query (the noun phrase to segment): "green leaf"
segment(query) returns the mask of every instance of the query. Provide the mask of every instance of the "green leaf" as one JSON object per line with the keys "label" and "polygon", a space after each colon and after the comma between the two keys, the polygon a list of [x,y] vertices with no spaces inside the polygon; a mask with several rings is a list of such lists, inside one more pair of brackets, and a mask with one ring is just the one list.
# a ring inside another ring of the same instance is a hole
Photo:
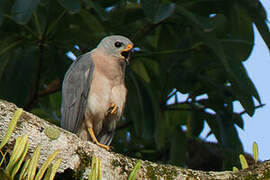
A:
{"label": "green leaf", "polygon": [[233,86],[239,90],[236,91],[241,91],[241,92],[245,91],[245,94],[249,94],[249,96],[253,96],[261,105],[261,100],[259,95],[255,86],[249,77],[244,66],[243,66],[242,62],[237,61],[234,57],[232,58],[227,58],[228,62],[229,68],[230,69],[232,74],[232,78],[231,83],[235,85]]}
{"label": "green leaf", "polygon": [[[11,177],[14,178],[14,177],[20,168],[22,163],[23,162],[25,157],[28,150],[29,144],[27,138],[28,140],[28,136],[26,135],[24,135],[20,141],[18,140],[18,150],[15,149],[15,145],[14,147],[12,155],[13,155],[14,152],[14,160],[12,156],[11,157],[9,163],[9,164],[11,163],[12,170],[11,173]],[[17,141],[18,137],[16,140],[16,143]],[[6,169],[8,169],[8,165]]]}
{"label": "green leaf", "polygon": [[214,115],[206,114],[205,117],[206,120],[208,125],[209,125],[210,129],[211,129],[211,133],[213,133],[216,138],[218,142],[221,142],[221,136],[219,126],[216,120],[216,117]]}
{"label": "green leaf", "polygon": [[32,158],[28,167],[27,172],[27,180],[33,180],[35,176],[38,162],[40,153],[40,147],[41,149],[40,145],[38,145],[35,150],[32,156]]}
{"label": "green leaf", "polygon": [[127,82],[127,86],[129,90],[130,94],[129,92],[127,96],[127,101],[128,103],[126,109],[127,119],[133,121],[135,127],[136,133],[137,133],[146,138],[150,138],[153,136],[154,130],[152,127],[154,127],[155,118],[153,105],[153,101],[154,101],[151,95],[151,93],[148,86],[141,78],[137,76],[134,72],[130,71],[128,74],[128,78],[130,78]]}
{"label": "green leaf", "polygon": [[209,33],[203,33],[201,32],[199,33],[202,38],[203,39],[205,44],[211,49],[222,63],[225,68],[226,71],[232,75],[234,75],[231,70],[229,66],[229,65],[225,52],[221,43],[218,39],[211,34]]}
{"label": "green leaf", "polygon": [[27,170],[30,163],[30,159],[27,158],[25,161],[20,173],[19,180],[25,179],[27,174]]}
{"label": "green leaf", "polygon": [[46,179],[46,175],[44,179],[45,180],[53,180],[55,175],[57,171],[60,166],[62,160],[60,157],[59,160],[58,158],[54,164],[53,164],[48,172],[49,172],[47,177]]}
{"label": "green leaf", "polygon": [[256,142],[253,142],[253,157],[255,161],[256,164],[258,161],[258,146]]}
{"label": "green leaf", "polygon": [[79,0],[58,0],[59,3],[66,9],[70,12],[73,13],[78,13],[81,9],[81,4]]}
{"label": "green leaf", "polygon": [[225,114],[224,112],[222,113],[217,112],[216,116],[216,120],[218,124],[220,131],[220,140],[222,140],[218,142],[222,143],[228,150],[238,153],[239,153],[243,152],[243,148],[236,129],[232,120],[232,117],[228,114],[230,113]]}
{"label": "green leaf", "polygon": [[0,177],[4,179],[5,180],[12,180],[8,173],[2,168],[0,168]]}
{"label": "green leaf", "polygon": [[16,0],[12,7],[11,12],[12,18],[18,23],[23,25],[27,24],[36,8],[39,2],[39,0]]}
{"label": "green leaf", "polygon": [[236,172],[240,170],[236,167],[233,167],[233,172]]}
{"label": "green leaf", "polygon": [[56,151],[52,154],[51,154],[43,164],[36,175],[35,180],[40,180],[43,176],[45,172],[55,157],[58,155],[59,151]]}
{"label": "green leaf", "polygon": [[186,157],[187,145],[187,141],[185,133],[182,131],[181,127],[174,127],[171,139],[171,143],[169,157],[169,161],[171,164],[178,165],[182,165],[185,163]]}
{"label": "green leaf", "polygon": [[177,90],[183,94],[185,94],[190,92],[193,90],[196,83],[197,82],[197,78],[195,73],[189,71],[188,69],[181,65],[177,65],[179,66],[174,66],[171,71],[172,77],[172,78],[174,81],[174,85]]}
{"label": "green leaf", "polygon": [[13,167],[17,162],[19,158],[23,152],[23,150],[24,146],[19,146],[22,144],[20,144],[22,140],[22,136],[19,136],[16,140],[16,142],[14,146],[12,154],[8,164],[5,170],[11,175],[11,172]]}
{"label": "green leaf", "polygon": [[259,0],[249,1],[251,0],[244,0],[242,3],[242,5],[246,7],[248,14],[251,17],[264,41],[268,47],[269,51],[270,49],[270,30],[267,23],[268,23],[268,21],[266,17],[266,12],[262,4]]}
{"label": "green leaf", "polygon": [[176,14],[180,15],[180,16],[184,17],[188,24],[190,24],[196,28],[203,29],[203,25],[201,23],[198,18],[197,18],[195,13],[193,13],[185,8],[179,5],[177,5],[176,8]]}
{"label": "green leaf", "polygon": [[6,161],[6,157],[7,153],[6,151],[4,155],[3,153],[0,149],[0,152],[2,156],[0,164],[0,168],[1,167],[3,162],[4,162],[5,159]]}
{"label": "green leaf", "polygon": [[99,158],[95,156],[92,157],[91,169],[90,173],[88,175],[88,180],[95,180],[99,179],[101,180],[101,162]]}
{"label": "green leaf", "polygon": [[3,14],[1,9],[0,11],[0,27],[2,25],[3,21]]}
{"label": "green leaf", "polygon": [[[166,111],[166,115],[169,121],[169,124],[170,128],[174,128],[176,126],[187,125],[190,118],[191,114],[189,111],[185,111],[181,109],[188,109],[191,107],[187,104],[177,104],[175,105],[171,105],[168,107],[168,111]],[[171,110],[174,109],[176,110]]]}
{"label": "green leaf", "polygon": [[141,160],[138,160],[134,168],[130,174],[128,178],[128,180],[135,180],[136,178],[136,176],[140,167],[141,163]]}
{"label": "green leaf", "polygon": [[141,0],[141,5],[143,9],[146,16],[152,20],[155,24],[160,22],[164,20],[170,16],[171,16],[174,11],[175,7],[175,4],[173,3],[163,2],[159,2],[159,0]]}
{"label": "green leaf", "polygon": [[23,110],[24,109],[20,108],[19,109],[18,108],[13,116],[12,120],[10,122],[7,130],[4,137],[3,138],[0,145],[0,151],[8,141],[10,139],[11,135],[15,128],[19,118],[20,118],[21,114],[22,114]]}
{"label": "green leaf", "polygon": [[233,116],[233,120],[236,125],[242,129],[244,128],[244,121],[241,115],[237,113],[234,113]]}
{"label": "green leaf", "polygon": [[175,4],[173,3],[164,3],[162,2],[159,6],[158,10],[156,11],[156,15],[154,17],[153,21],[155,24],[160,22],[166,19],[173,14],[175,8]]}
{"label": "green leaf", "polygon": [[141,0],[141,7],[143,8],[145,15],[149,18],[153,20],[155,16],[157,10],[159,6],[159,0]]}
{"label": "green leaf", "polygon": [[202,131],[204,127],[204,119],[202,115],[203,114],[199,112],[195,112],[193,111],[192,110],[191,115],[188,120],[187,129],[187,133],[192,136],[198,137]]}
{"label": "green leaf", "polygon": [[[7,100],[15,103],[19,106],[23,106],[25,104],[26,100],[29,95],[30,92],[29,92],[33,85],[33,80],[36,78],[35,69],[38,48],[34,46],[27,46],[27,45],[23,47],[25,48],[18,48],[8,53],[11,57],[10,61],[8,63],[5,68],[3,75],[1,78],[0,85],[0,94],[1,98],[3,98]],[[17,68],[20,67],[19,69]],[[9,82],[14,82],[12,83]]]}
{"label": "green leaf", "polygon": [[146,69],[142,61],[141,60],[137,60],[139,61],[135,61],[132,65],[132,68],[137,74],[139,76],[147,82],[147,83],[150,82],[150,78]]}
{"label": "green leaf", "polygon": [[108,20],[109,16],[108,18],[108,14],[103,7],[98,4],[98,2],[94,2],[91,0],[86,1],[84,2],[89,5],[89,7],[94,9],[101,19],[104,21]]}
{"label": "green leaf", "polygon": [[252,19],[249,16],[249,12],[241,5],[237,2],[236,2],[232,4],[232,6],[229,11],[229,24],[227,26],[231,34],[229,38],[225,37],[227,38],[225,39],[230,41],[225,42],[225,46],[227,54],[234,54],[234,56],[235,60],[239,61],[243,61],[247,60],[251,53],[252,49],[254,45],[254,35]]}
{"label": "green leaf", "polygon": [[22,41],[23,40],[19,40],[14,42],[9,42],[9,44],[6,44],[4,48],[2,50],[1,48],[0,55],[1,56],[7,52],[11,49],[15,47],[21,43]]}
{"label": "green leaf", "polygon": [[239,157],[242,168],[243,169],[244,169],[248,168],[248,164],[245,157],[243,156],[245,155],[240,154]]}
{"label": "green leaf", "polygon": [[236,86],[233,82],[232,85],[233,92],[238,100],[239,100],[240,103],[246,111],[249,116],[252,116],[254,114],[255,110],[255,106],[252,96],[246,92],[246,89],[241,89],[237,87]]}

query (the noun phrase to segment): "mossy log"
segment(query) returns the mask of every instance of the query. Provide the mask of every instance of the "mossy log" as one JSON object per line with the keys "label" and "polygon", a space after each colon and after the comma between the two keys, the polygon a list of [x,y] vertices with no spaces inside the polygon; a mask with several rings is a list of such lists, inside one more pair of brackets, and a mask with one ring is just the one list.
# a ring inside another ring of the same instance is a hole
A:
{"label": "mossy log", "polygon": [[[31,155],[37,145],[41,144],[41,150],[39,162],[39,166],[44,163],[48,156],[56,150],[60,150],[58,157],[63,159],[59,169],[58,168],[58,173],[64,173],[71,170],[75,171],[77,175],[86,177],[90,169],[91,159],[93,155],[101,159],[102,175],[102,179],[126,179],[135,166],[137,159],[132,158],[112,152],[107,151],[88,141],[84,141],[77,137],[76,135],[66,131],[30,113],[24,111],[21,116],[9,142],[5,147],[6,151],[11,151],[17,137],[28,134],[29,138],[29,155]],[[164,165],[142,160],[140,169],[138,172],[137,179],[266,179],[270,178],[270,161],[266,161],[260,164],[256,164],[249,168],[238,172],[227,171],[219,172],[209,172],[186,169],[170,165]],[[17,106],[6,101],[0,100],[0,141],[1,141],[14,114],[17,109]]]}

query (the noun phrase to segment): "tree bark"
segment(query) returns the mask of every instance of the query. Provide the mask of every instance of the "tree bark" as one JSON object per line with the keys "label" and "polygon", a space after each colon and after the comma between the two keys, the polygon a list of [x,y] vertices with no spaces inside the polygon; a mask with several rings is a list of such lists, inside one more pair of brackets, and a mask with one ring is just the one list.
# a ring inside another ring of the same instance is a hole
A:
{"label": "tree bark", "polygon": [[[89,173],[91,161],[91,157],[94,155],[101,159],[102,179],[127,179],[128,176],[133,169],[137,161],[136,159],[112,152],[107,151],[88,141],[83,141],[74,134],[60,128],[30,113],[24,111],[21,116],[13,133],[8,143],[5,147],[7,151],[11,152],[16,138],[26,134],[29,136],[29,155],[31,156],[37,145],[40,144],[41,148],[39,163],[39,168],[44,162],[48,156],[56,150],[60,150],[58,157],[63,159],[58,170],[59,173],[65,173],[66,170],[70,169],[76,172],[81,171],[78,174],[85,176]],[[137,179],[266,179],[270,178],[270,161],[266,161],[262,163],[254,165],[247,169],[236,172],[229,171],[217,172],[207,172],[181,168],[176,166],[159,164],[147,161],[142,161],[137,175]],[[0,100],[0,141],[1,141],[8,127],[9,123],[17,108],[15,105],[6,101]]]}

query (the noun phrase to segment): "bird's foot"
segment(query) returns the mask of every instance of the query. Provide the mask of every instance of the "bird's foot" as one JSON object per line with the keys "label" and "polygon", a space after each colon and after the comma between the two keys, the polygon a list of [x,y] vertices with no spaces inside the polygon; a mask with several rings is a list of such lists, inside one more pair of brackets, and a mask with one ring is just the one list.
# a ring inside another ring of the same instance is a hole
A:
{"label": "bird's foot", "polygon": [[99,143],[96,137],[92,128],[88,128],[88,131],[94,143],[95,143],[99,146],[109,151],[110,150],[110,146],[109,146]]}
{"label": "bird's foot", "polygon": [[110,146],[109,146],[99,143],[97,140],[96,144],[102,148],[107,149],[105,150],[110,151]]}
{"label": "bird's foot", "polygon": [[110,114],[116,114],[118,109],[118,107],[113,103],[111,103],[107,112]]}

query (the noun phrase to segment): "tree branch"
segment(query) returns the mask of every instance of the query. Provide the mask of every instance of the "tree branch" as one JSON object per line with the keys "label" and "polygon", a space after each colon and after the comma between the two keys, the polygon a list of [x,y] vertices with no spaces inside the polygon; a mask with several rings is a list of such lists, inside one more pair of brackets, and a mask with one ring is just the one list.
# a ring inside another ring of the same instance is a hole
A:
{"label": "tree branch", "polygon": [[[262,104],[255,106],[255,109],[264,107],[265,105],[266,104]],[[240,111],[239,115],[242,115],[248,112],[245,110],[241,112]]]}
{"label": "tree branch", "polygon": [[[5,148],[9,153],[12,149],[16,138],[23,135],[28,134],[29,148],[30,156],[39,143],[41,146],[40,158],[37,166],[40,167],[48,157],[51,154],[56,150],[60,151],[58,157],[63,159],[59,169],[58,170],[59,173],[65,173],[66,170],[70,172],[69,170],[86,172],[84,178],[90,169],[91,156],[95,155],[101,159],[102,179],[119,179],[117,180],[127,179],[128,176],[133,169],[136,163],[136,159],[131,158],[112,152],[107,151],[89,141],[83,141],[75,135],[60,128],[44,120],[43,120],[32,114],[24,111],[18,122],[14,132]],[[261,164],[257,164],[247,169],[237,172],[226,171],[222,172],[207,172],[181,168],[175,166],[159,164],[147,161],[143,161],[137,175],[137,179],[259,179],[257,178],[264,179],[268,177],[270,166],[270,161],[267,161]],[[0,140],[2,139],[13,116],[17,108],[14,104],[1,100],[0,101]],[[53,134],[58,134],[59,136],[55,138],[52,137],[48,130],[49,129],[53,130]]]}
{"label": "tree branch", "polygon": [[38,93],[38,97],[41,97],[52,94],[59,91],[60,89],[61,91],[61,82],[59,78],[56,78],[56,79],[49,83],[46,88]]}

